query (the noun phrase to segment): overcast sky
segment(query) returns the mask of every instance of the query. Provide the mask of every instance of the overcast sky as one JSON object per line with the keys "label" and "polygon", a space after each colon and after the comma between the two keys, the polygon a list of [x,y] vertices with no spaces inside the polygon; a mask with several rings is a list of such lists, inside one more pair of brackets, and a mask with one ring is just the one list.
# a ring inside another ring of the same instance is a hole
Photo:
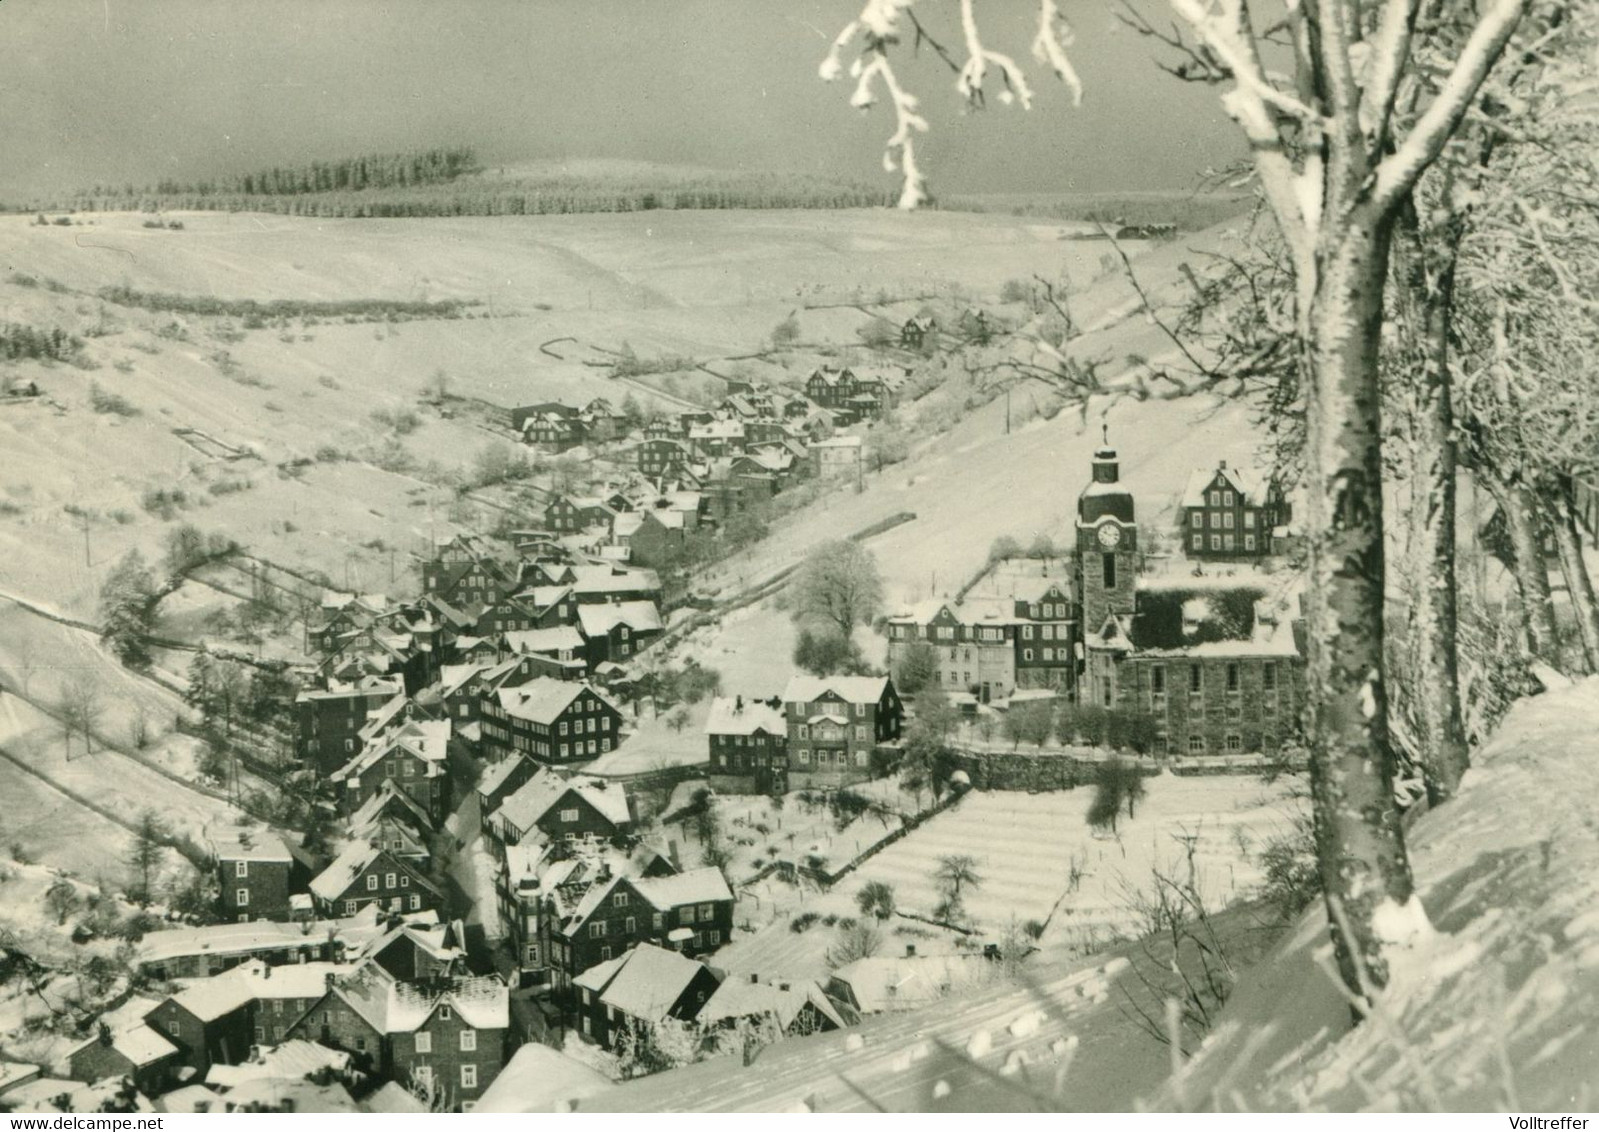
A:
{"label": "overcast sky", "polygon": [[[811,170],[892,184],[879,167],[881,144],[893,126],[886,107],[864,115],[848,108],[849,87],[820,83],[815,70],[832,36],[860,6],[860,0],[7,0],[0,4],[0,198],[46,188],[210,174],[349,154],[454,144],[471,145],[487,163],[570,157],[621,157],[708,166]],[[979,9],[994,44],[1037,69],[1035,109],[962,114],[950,73],[929,56],[906,66],[904,79],[920,93],[933,128],[921,151],[937,192],[1191,188],[1201,171],[1236,156],[1237,143],[1211,92],[1176,83],[1151,65],[1152,46],[1113,20],[1110,0],[1064,0],[1079,40],[1073,51],[1088,91],[1078,109],[1026,53],[1036,6],[1031,0],[985,0]],[[925,17],[958,44],[951,0],[925,0]]]}

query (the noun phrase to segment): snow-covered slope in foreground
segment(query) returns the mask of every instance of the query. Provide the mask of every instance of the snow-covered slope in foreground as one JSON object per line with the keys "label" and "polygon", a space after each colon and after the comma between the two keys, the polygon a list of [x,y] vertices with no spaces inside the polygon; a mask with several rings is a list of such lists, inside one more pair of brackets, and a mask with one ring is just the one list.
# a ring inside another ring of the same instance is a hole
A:
{"label": "snow-covered slope in foreground", "polygon": [[1323,912],[1306,918],[1276,957],[1247,975],[1205,1048],[1156,1106],[1236,1109],[1590,1111],[1599,1100],[1599,817],[1599,676],[1519,703],[1478,757],[1455,801],[1418,819],[1408,836],[1423,905],[1436,932],[1397,958],[1394,977],[1369,1021],[1351,1030],[1347,1008],[1323,967],[1331,959]]}

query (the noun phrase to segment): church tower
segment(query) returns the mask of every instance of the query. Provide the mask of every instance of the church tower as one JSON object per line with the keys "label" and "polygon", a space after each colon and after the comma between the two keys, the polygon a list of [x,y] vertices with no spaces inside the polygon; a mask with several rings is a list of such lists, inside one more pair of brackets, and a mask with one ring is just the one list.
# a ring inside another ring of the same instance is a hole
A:
{"label": "church tower", "polygon": [[1110,613],[1133,614],[1139,547],[1133,497],[1120,482],[1118,453],[1108,445],[1108,427],[1103,445],[1093,455],[1092,480],[1079,495],[1076,528],[1077,576],[1084,635],[1098,635]]}

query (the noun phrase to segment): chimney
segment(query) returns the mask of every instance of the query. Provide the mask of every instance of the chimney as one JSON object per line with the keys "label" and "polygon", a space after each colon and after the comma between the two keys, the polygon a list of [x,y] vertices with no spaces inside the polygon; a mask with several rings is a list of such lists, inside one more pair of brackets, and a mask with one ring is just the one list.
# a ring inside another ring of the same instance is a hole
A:
{"label": "chimney", "polygon": [[758,974],[752,972],[749,977],[749,981],[751,985],[758,985],[759,979]]}
{"label": "chimney", "polygon": [[1218,464],[1218,470],[1225,470],[1227,466],[1226,459],[1221,459]]}
{"label": "chimney", "polygon": [[916,956],[916,946],[909,942],[906,946],[906,957],[911,958]]}
{"label": "chimney", "polygon": [[335,989],[335,975],[332,971],[325,973],[324,980],[325,990],[329,992]]}
{"label": "chimney", "polygon": [[780,991],[786,992],[791,989],[791,985],[787,982],[780,983]]}
{"label": "chimney", "polygon": [[743,705],[742,694],[735,696],[735,713],[741,713],[743,709]]}

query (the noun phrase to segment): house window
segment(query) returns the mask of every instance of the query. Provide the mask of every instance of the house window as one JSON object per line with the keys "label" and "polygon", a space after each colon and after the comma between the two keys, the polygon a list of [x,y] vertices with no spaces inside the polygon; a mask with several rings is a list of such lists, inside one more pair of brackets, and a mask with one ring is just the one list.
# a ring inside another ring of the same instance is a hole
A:
{"label": "house window", "polygon": [[245,888],[241,888],[236,891],[236,896],[235,901],[236,905],[242,907],[247,905],[249,901],[249,890]]}
{"label": "house window", "polygon": [[654,930],[661,930],[664,926],[664,917],[663,913],[657,912],[653,914],[652,925]]}
{"label": "house window", "polygon": [[1152,695],[1157,698],[1164,697],[1166,690],[1164,666],[1156,665],[1150,668],[1150,686]]}
{"label": "house window", "polygon": [[1233,492],[1229,491],[1223,493],[1223,505],[1229,508],[1235,506],[1235,497]]}
{"label": "house window", "polygon": [[420,910],[422,901],[420,896],[416,894],[412,894],[410,897],[410,910],[415,911]]}
{"label": "house window", "polygon": [[699,918],[703,921],[708,921],[714,918],[714,906],[709,903],[699,905]]}
{"label": "house window", "polygon": [[599,938],[603,936],[605,931],[605,921],[590,922],[589,929],[590,938]]}
{"label": "house window", "polygon": [[808,765],[810,761],[810,752],[808,748],[800,748],[798,754],[798,762],[803,765]]}
{"label": "house window", "polygon": [[721,941],[721,932],[718,930],[712,930],[708,933],[710,945],[714,946],[719,945]]}
{"label": "house window", "polygon": [[625,919],[625,932],[630,935],[636,934],[636,921],[635,917],[630,916]]}
{"label": "house window", "polygon": [[409,876],[405,874],[401,874],[399,878],[399,887],[404,888],[409,888]]}
{"label": "house window", "polygon": [[441,1005],[439,1008],[439,1019],[447,1021],[452,1020],[452,1009],[447,1005]]}
{"label": "house window", "polygon": [[1246,510],[1244,513],[1244,519],[1243,526],[1247,529],[1253,529],[1256,524],[1256,513],[1252,510]]}
{"label": "house window", "polygon": [[1204,753],[1205,748],[1205,742],[1203,736],[1199,735],[1190,735],[1188,742],[1189,753],[1196,754]]}
{"label": "house window", "polygon": [[392,873],[388,873],[385,877],[385,888],[391,890],[398,887],[396,874]]}
{"label": "house window", "polygon": [[378,883],[379,877],[375,874],[369,874],[366,878],[366,887],[368,891],[376,891],[378,887]]}
{"label": "house window", "polygon": [[1218,534],[1211,534],[1211,550],[1216,551],[1221,550],[1221,536]]}
{"label": "house window", "polygon": [[415,1034],[415,1052],[418,1054],[427,1054],[432,1052],[432,1034],[425,1032],[419,1032]]}
{"label": "house window", "polygon": [[809,738],[809,729],[807,724],[800,724],[798,727],[798,738],[803,740]]}
{"label": "house window", "polygon": [[167,1023],[168,1030],[171,1035],[176,1036],[180,1034],[180,1026],[178,1021],[172,1020]]}
{"label": "house window", "polygon": [[477,1068],[475,1064],[463,1064],[461,1067],[461,1087],[464,1089],[476,1089],[478,1084],[477,1077]]}
{"label": "house window", "polygon": [[464,1029],[460,1031],[459,1040],[459,1049],[463,1052],[471,1052],[477,1050],[477,1038],[475,1030],[469,1029]]}
{"label": "house window", "polygon": [[1230,551],[1234,549],[1235,545],[1235,540],[1233,534],[1226,534],[1223,538],[1223,545],[1225,550]]}
{"label": "house window", "polygon": [[248,874],[248,862],[241,860],[236,862],[235,877],[241,879],[246,878]]}
{"label": "house window", "polygon": [[354,916],[357,910],[357,902],[354,900],[346,900],[344,903],[344,909],[346,916]]}
{"label": "house window", "polygon": [[1189,671],[1189,690],[1191,694],[1198,694],[1202,691],[1203,685],[1203,673],[1200,665],[1195,664],[1190,666]]}
{"label": "house window", "polygon": [[1216,507],[1221,505],[1221,494],[1217,491],[1211,491],[1209,494],[1209,500],[1210,506]]}
{"label": "house window", "polygon": [[1204,524],[1204,517],[1201,511],[1196,510],[1191,513],[1191,526],[1195,528],[1201,528]]}
{"label": "house window", "polygon": [[1268,662],[1263,665],[1262,672],[1262,686],[1265,691],[1275,691],[1277,686],[1277,668],[1275,663]]}
{"label": "house window", "polygon": [[1244,549],[1251,551],[1256,550],[1256,542],[1254,534],[1246,534],[1244,537]]}
{"label": "house window", "polygon": [[1192,549],[1201,551],[1204,547],[1204,536],[1201,534],[1194,534],[1192,540]]}
{"label": "house window", "polygon": [[1226,736],[1226,749],[1230,752],[1240,752],[1243,748],[1243,744],[1242,737],[1237,734],[1230,734]]}
{"label": "house window", "polygon": [[628,893],[624,892],[617,892],[613,894],[613,907],[625,907],[628,903]]}
{"label": "house window", "polygon": [[855,736],[858,741],[865,741],[868,737],[868,729],[866,725],[857,725],[855,728]]}

